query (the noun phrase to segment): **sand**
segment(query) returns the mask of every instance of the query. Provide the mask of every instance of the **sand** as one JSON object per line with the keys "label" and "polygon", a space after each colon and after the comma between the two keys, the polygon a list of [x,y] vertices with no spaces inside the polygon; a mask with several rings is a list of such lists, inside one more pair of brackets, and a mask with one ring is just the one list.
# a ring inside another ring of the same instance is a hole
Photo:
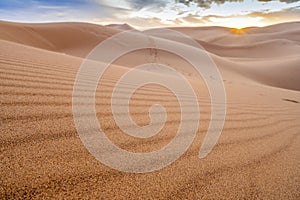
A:
{"label": "sand", "polygon": [[[241,33],[230,29],[219,27],[183,28],[173,29],[189,35],[205,47],[217,65],[222,75],[227,95],[227,112],[225,124],[221,137],[211,153],[204,159],[198,159],[199,149],[205,136],[210,118],[210,100],[207,89],[202,79],[192,70],[187,62],[167,52],[157,51],[154,57],[149,56],[149,50],[134,52],[116,61],[106,73],[97,90],[97,99],[96,106],[98,119],[110,139],[121,148],[135,152],[148,152],[162,148],[173,138],[180,122],[180,109],[175,97],[170,91],[156,85],[144,86],[133,95],[130,104],[130,110],[132,117],[139,126],[149,124],[148,108],[154,103],[162,103],[168,112],[167,123],[159,134],[148,139],[139,139],[123,134],[116,124],[111,113],[110,98],[114,85],[122,75],[135,65],[151,61],[157,61],[172,66],[186,76],[193,86],[199,101],[201,114],[200,127],[194,141],[186,153],[170,165],[158,171],[144,174],[133,174],[116,171],[100,163],[89,153],[80,140],[74,124],[72,110],[72,94],[75,77],[83,58],[99,43],[112,35],[128,29],[127,25],[101,26],[81,23],[27,24],[0,22],[0,102],[1,106],[0,127],[0,199],[40,199],[44,198],[65,199],[83,198],[90,199],[300,199],[300,193],[300,91],[300,45],[300,23],[288,23],[259,28],[250,28]],[[165,74],[169,72],[150,69],[140,72],[142,76],[147,76],[151,73]]]}

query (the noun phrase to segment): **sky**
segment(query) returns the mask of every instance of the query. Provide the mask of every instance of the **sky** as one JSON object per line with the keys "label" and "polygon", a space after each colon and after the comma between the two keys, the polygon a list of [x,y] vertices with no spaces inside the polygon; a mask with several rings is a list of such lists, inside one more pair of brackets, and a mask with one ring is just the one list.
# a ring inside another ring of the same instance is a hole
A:
{"label": "sky", "polygon": [[228,27],[241,28],[249,26],[262,26],[291,21],[300,21],[300,0],[206,0],[111,0],[16,0],[0,0],[0,20],[22,22],[56,22],[69,21],[86,22],[98,24],[104,24],[127,23],[136,28],[141,28],[171,26],[224,26]]}

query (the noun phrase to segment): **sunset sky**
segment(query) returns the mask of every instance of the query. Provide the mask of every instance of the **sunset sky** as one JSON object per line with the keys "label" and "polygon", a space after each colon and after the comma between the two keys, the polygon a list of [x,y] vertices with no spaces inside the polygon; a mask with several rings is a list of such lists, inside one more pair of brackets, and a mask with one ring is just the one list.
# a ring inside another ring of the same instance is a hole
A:
{"label": "sunset sky", "polygon": [[282,22],[293,21],[300,21],[300,0],[210,0],[206,1],[202,0],[176,0],[81,0],[0,0],[0,19],[8,21],[29,22],[46,22],[69,21],[89,22],[99,24],[122,23],[127,23],[135,27],[140,27],[177,26],[196,26],[211,25],[232,27],[239,28],[249,26],[263,26]]}

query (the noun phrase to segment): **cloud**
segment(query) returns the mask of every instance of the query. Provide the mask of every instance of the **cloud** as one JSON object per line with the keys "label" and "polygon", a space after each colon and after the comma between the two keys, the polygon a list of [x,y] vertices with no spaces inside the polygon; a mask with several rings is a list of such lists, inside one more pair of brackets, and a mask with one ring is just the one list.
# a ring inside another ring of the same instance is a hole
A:
{"label": "cloud", "polygon": [[153,7],[164,7],[167,3],[169,1],[163,0],[133,0],[129,1],[133,8],[136,9],[140,9],[142,8],[151,6],[151,7],[155,6]]}
{"label": "cloud", "polygon": [[131,6],[129,2],[124,0],[118,1],[120,0],[89,0],[89,2],[90,2],[96,6],[106,8],[111,8],[123,10],[131,10]]}
{"label": "cloud", "polygon": [[[139,18],[147,21],[151,19],[158,21],[164,25],[179,25],[188,26],[192,25],[196,26],[206,24],[212,25],[214,23],[219,25],[228,20],[224,20],[223,18],[227,18],[233,20],[232,18],[236,18],[239,20],[235,20],[235,25],[231,21],[231,25],[242,26],[243,24],[248,25],[265,25],[268,20],[263,19],[269,16],[268,13],[274,13],[278,14],[281,12],[287,13],[289,9],[293,9],[300,10],[296,8],[300,5],[299,1],[286,1],[282,2],[278,0],[265,2],[266,1],[236,0],[226,0],[194,1],[178,0],[176,1],[168,1],[164,6],[159,9],[151,9],[151,7],[145,7],[135,12],[131,13],[131,18]],[[290,15],[290,20],[297,20],[296,15]],[[252,13],[255,13],[260,16],[250,18]],[[205,2],[205,6],[201,4]]]}
{"label": "cloud", "polygon": [[[174,0],[178,3],[182,3],[188,5],[193,2],[194,4],[195,2],[198,6],[208,8],[214,3],[219,5],[223,4],[227,2],[245,2],[245,0]],[[292,3],[300,1],[300,0],[277,0],[278,1],[288,3]],[[267,2],[276,1],[276,0],[257,0],[263,2]]]}
{"label": "cloud", "polygon": [[[300,0],[188,0],[95,0],[62,0],[58,1],[40,0],[30,0],[26,1],[20,0],[0,0],[0,19],[4,20],[28,22],[72,21],[88,22],[104,24],[111,23],[128,23],[134,26],[146,26],[150,27],[157,26],[194,26],[218,24],[226,19],[237,18],[242,21],[246,18],[254,18],[248,21],[249,23],[260,24],[271,22],[267,18],[280,21],[276,16],[284,17],[284,20],[299,20],[299,14]],[[292,14],[287,13],[292,11]]]}

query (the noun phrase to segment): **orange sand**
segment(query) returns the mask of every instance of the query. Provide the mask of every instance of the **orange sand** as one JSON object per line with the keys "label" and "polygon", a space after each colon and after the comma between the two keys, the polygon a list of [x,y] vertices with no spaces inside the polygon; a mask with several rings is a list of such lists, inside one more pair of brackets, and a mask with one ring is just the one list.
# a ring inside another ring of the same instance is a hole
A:
{"label": "orange sand", "polygon": [[[300,23],[289,23],[260,28],[250,28],[238,35],[227,28],[217,27],[189,28],[173,28],[176,30],[191,36],[205,47],[216,63],[222,75],[227,95],[227,115],[224,129],[217,145],[205,159],[198,159],[199,150],[206,132],[210,116],[210,100],[205,85],[186,62],[169,53],[158,51],[156,61],[167,63],[183,73],[191,82],[199,99],[201,118],[198,134],[188,151],[174,163],[161,170],[145,174],[130,174],[113,170],[97,161],[82,144],[74,125],[72,113],[72,100],[73,84],[83,57],[99,43],[110,36],[128,28],[126,25],[102,26],[80,23],[38,24],[20,24],[0,21],[0,102],[1,106],[0,127],[0,199],[31,198],[35,199],[48,198],[60,199],[64,198],[111,199],[300,199],[300,193],[300,76]],[[178,127],[180,112],[175,98],[167,89],[153,85],[146,86],[137,91],[132,98],[130,107],[133,119],[140,125],[149,124],[148,109],[154,103],[161,102],[169,112],[167,124],[158,135],[147,140],[136,139],[123,134],[114,122],[109,105],[112,89],[119,77],[131,67],[147,61],[149,52],[146,50],[129,54],[127,58],[120,58],[106,73],[97,94],[97,114],[100,122],[110,139],[122,148],[137,152],[147,152],[162,148],[171,140]],[[153,70],[140,72],[145,76]]]}

